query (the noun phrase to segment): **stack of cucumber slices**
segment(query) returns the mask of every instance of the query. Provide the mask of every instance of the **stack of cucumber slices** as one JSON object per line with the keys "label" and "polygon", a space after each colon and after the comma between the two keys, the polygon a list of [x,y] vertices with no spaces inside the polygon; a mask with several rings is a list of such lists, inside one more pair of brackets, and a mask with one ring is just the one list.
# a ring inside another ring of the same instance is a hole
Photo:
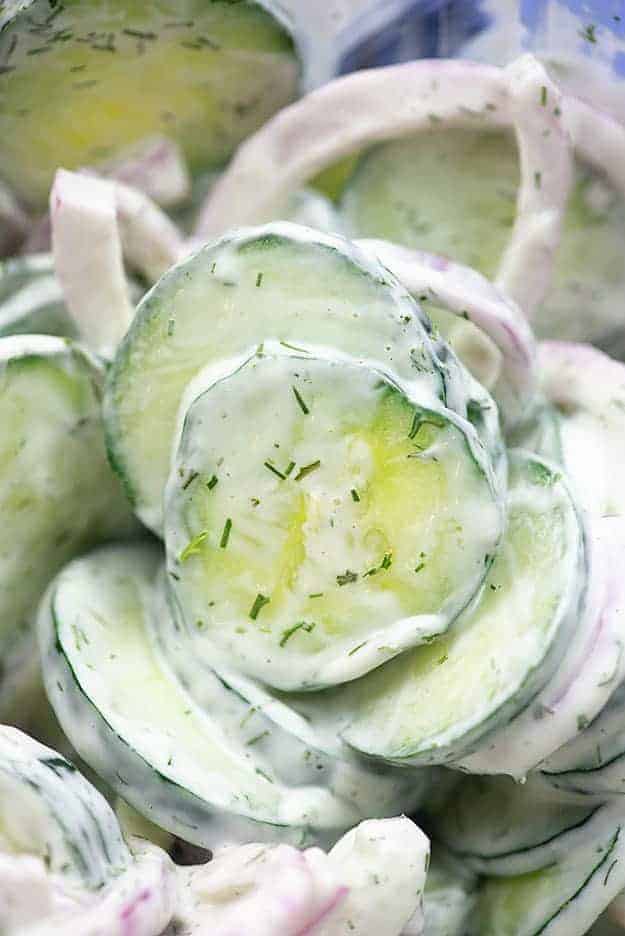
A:
{"label": "stack of cucumber slices", "polygon": [[[459,62],[417,63],[341,78],[282,111],[245,144],[207,195],[190,239],[156,203],[154,176],[138,190],[128,172],[101,177],[60,169],[51,190],[49,251],[12,258],[0,268],[0,719],[0,933],[30,936],[230,936],[584,936],[609,904],[618,921],[625,887],[625,509],[620,470],[625,461],[625,367],[592,346],[536,339],[531,325],[572,294],[559,268],[583,234],[571,220],[594,113],[564,96],[537,60],[526,56],[503,70]],[[252,15],[261,24],[269,76],[287,41],[265,9],[220,1],[203,12],[225,34],[219,74],[233,67]],[[33,70],[19,41],[0,78],[15,95]],[[596,116],[603,135],[625,160],[625,130]],[[621,209],[613,208],[596,225],[612,251]],[[175,51],[133,29],[149,57]],[[28,126],[0,148],[27,146]],[[15,35],[25,11],[15,10],[7,36]],[[193,161],[197,137],[178,141]],[[415,188],[415,175],[428,171],[427,192]],[[45,152],[36,179],[48,183]],[[97,59],[97,35],[85,55]],[[220,108],[227,119],[235,93]]]}

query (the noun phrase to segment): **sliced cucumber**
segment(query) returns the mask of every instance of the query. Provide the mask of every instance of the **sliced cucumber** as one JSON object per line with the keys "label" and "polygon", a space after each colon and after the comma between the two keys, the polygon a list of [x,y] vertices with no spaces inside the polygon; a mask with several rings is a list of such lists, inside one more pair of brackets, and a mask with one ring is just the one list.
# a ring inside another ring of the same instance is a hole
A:
{"label": "sliced cucumber", "polygon": [[580,733],[556,752],[541,765],[542,775],[558,789],[604,797],[609,794],[621,795],[625,789],[625,729],[624,725],[625,703],[625,684],[621,683],[615,690],[608,702],[596,718],[588,724],[584,716],[580,717]]}
{"label": "sliced cucumber", "polygon": [[5,664],[21,653],[18,646],[27,641],[31,618],[45,586],[64,562],[89,546],[114,535],[130,534],[136,527],[126,501],[106,461],[103,442],[100,407],[102,373],[99,365],[82,351],[67,341],[47,336],[14,336],[0,339],[0,424],[3,430],[0,439],[0,567],[3,586],[0,601],[0,654]]}
{"label": "sliced cucumber", "polygon": [[155,530],[162,526],[161,500],[169,468],[178,410],[186,385],[205,366],[236,355],[271,338],[294,346],[307,342],[336,349],[388,369],[416,386],[422,406],[437,409],[442,401],[458,414],[472,419],[498,470],[503,467],[496,412],[483,406],[483,390],[478,401],[472,400],[470,379],[442,341],[428,338],[429,321],[386,269],[347,242],[289,224],[276,224],[242,231],[204,249],[167,273],[141,302],[132,325],[113,362],[104,401],[110,454],[143,520]]}
{"label": "sliced cucumber", "polygon": [[0,264],[0,336],[15,334],[50,334],[71,337],[75,337],[76,329],[65,308],[61,288],[54,274],[52,258],[48,253],[15,258]]}
{"label": "sliced cucumber", "polygon": [[482,936],[558,936],[582,936],[625,884],[625,833],[621,812],[613,807],[603,807],[602,829],[571,852],[559,863],[535,872],[516,877],[486,880],[479,898],[476,931]]}
{"label": "sliced cucumber", "polygon": [[315,755],[303,756],[298,779],[289,774],[290,760],[286,759],[285,779],[262,752],[261,738],[253,736],[247,723],[254,713],[232,693],[217,692],[208,712],[197,706],[158,652],[150,620],[160,553],[152,546],[106,547],[68,566],[50,588],[40,614],[40,632],[46,689],[64,730],[81,756],[126,800],[155,823],[189,841],[211,849],[222,840],[302,840],[312,833],[321,841],[331,840],[361,818],[347,788],[336,793],[310,781],[315,769]]}
{"label": "sliced cucumber", "polygon": [[521,875],[545,868],[563,860],[595,835],[605,821],[604,812],[599,804],[581,805],[564,801],[537,776],[530,776],[525,784],[519,784],[507,777],[473,777],[463,780],[436,821],[436,833],[459,858],[478,873],[496,876],[512,876]]}
{"label": "sliced cucumber", "polygon": [[220,661],[280,689],[292,690],[319,688],[355,678],[414,645],[428,642],[443,631],[480,589],[501,533],[500,509],[489,478],[482,466],[479,442],[471,425],[447,412],[428,410],[389,374],[346,357],[310,348],[295,352],[266,342],[262,353],[209,370],[196,400],[189,406],[167,490],[165,532],[170,573],[186,621],[193,652],[215,666]]}
{"label": "sliced cucumber", "polygon": [[355,237],[378,237],[411,247],[443,254],[478,270],[492,279],[496,272],[514,223],[519,175],[518,159],[514,137],[503,132],[452,129],[438,130],[434,127],[432,132],[380,144],[363,155],[342,194],[340,207],[348,232]]}
{"label": "sliced cucumber", "polygon": [[[434,846],[426,880],[423,903],[424,931],[425,936],[464,936],[475,906],[477,882],[475,875],[460,863],[437,842]],[[421,930],[407,928],[402,931],[402,936],[420,936]]]}
{"label": "sliced cucumber", "polygon": [[622,261],[622,245],[625,240],[625,195],[617,190],[602,173],[578,161],[575,180],[564,221],[561,244],[556,256],[553,285],[535,319],[534,326],[538,336],[574,341],[607,342],[622,330],[622,309],[625,298],[625,272]]}
{"label": "sliced cucumber", "polygon": [[604,517],[589,524],[586,545],[588,553],[588,588],[560,664],[551,678],[534,699],[472,754],[466,756],[456,765],[470,773],[507,774],[520,780],[582,731],[601,711],[625,675],[625,655],[623,651],[622,609],[625,601],[625,581],[621,573],[621,563],[625,542],[625,522],[619,517]]}
{"label": "sliced cucumber", "polygon": [[39,208],[44,204],[54,172],[59,165],[71,169],[110,159],[129,145],[161,132],[180,143],[193,171],[224,163],[239,142],[296,95],[299,69],[291,38],[277,20],[259,4],[250,1],[165,0],[156,6],[129,0],[70,0],[62,5],[50,0],[36,0],[7,16],[0,38],[0,95],[3,105],[0,121],[0,162],[4,177],[27,202]]}
{"label": "sliced cucumber", "polygon": [[601,798],[612,796],[622,797],[625,787],[625,684],[621,683],[616,689],[606,705],[596,718],[590,724],[584,715],[580,715],[580,733],[541,765],[542,776],[558,790]]}
{"label": "sliced cucumber", "polygon": [[519,452],[511,460],[508,525],[504,544],[489,573],[481,600],[454,624],[454,628],[430,646],[410,651],[341,691],[340,698],[332,702],[343,721],[342,737],[358,750],[399,764],[447,763],[476,746],[486,733],[504,724],[536,694],[554,672],[578,620],[579,604],[585,592],[584,544],[581,527],[571,495],[559,474],[536,458]]}
{"label": "sliced cucumber", "polygon": [[269,691],[257,682],[229,669],[214,669],[203,662],[200,655],[190,652],[179,610],[163,569],[156,589],[154,615],[155,638],[162,653],[195,703],[208,715],[223,724],[227,735],[239,738],[241,746],[254,748],[262,759],[261,767],[272,776],[278,775],[291,785],[323,784],[336,795],[350,802],[362,817],[395,815],[399,810],[411,815],[431,792],[431,771],[389,767],[373,763],[358,756],[344,744],[336,733],[312,722],[290,705],[283,695]]}
{"label": "sliced cucumber", "polygon": [[114,814],[106,801],[65,758],[13,728],[0,725],[0,851],[14,856],[28,854],[41,858],[50,871],[92,891],[102,887],[130,864],[131,856],[123,840]]}

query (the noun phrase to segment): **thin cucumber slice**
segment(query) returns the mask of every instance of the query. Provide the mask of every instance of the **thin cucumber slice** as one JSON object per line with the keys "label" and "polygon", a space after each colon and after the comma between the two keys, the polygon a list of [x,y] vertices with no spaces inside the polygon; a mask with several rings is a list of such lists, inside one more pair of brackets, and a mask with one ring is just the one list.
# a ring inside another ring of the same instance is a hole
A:
{"label": "thin cucumber slice", "polygon": [[142,519],[155,530],[162,528],[162,497],[176,434],[176,418],[185,387],[204,368],[272,339],[297,347],[302,341],[329,347],[386,368],[417,386],[422,405],[437,409],[442,401],[461,416],[472,418],[497,470],[504,467],[496,413],[472,399],[468,376],[441,340],[432,341],[425,330],[431,326],[418,307],[387,270],[346,241],[283,222],[239,232],[201,250],[196,255],[170,270],[140,303],[134,319],[110,369],[104,407],[110,455]]}
{"label": "thin cucumber slice", "polygon": [[308,348],[296,353],[266,342],[261,354],[225,364],[204,374],[204,387],[186,411],[181,440],[167,487],[165,529],[169,569],[191,640],[190,650],[212,664],[223,663],[284,691],[320,688],[354,679],[410,647],[427,642],[442,633],[479,591],[502,530],[497,496],[479,462],[480,446],[473,427],[449,411],[427,409],[390,375],[346,357]]}
{"label": "thin cucumber slice", "polygon": [[507,777],[471,777],[463,780],[435,822],[436,833],[455,854],[472,869],[481,874],[506,877],[527,874],[560,862],[597,834],[605,820],[605,812],[599,804],[582,805],[564,801],[538,777],[530,776],[525,784],[519,784]]}
{"label": "thin cucumber slice", "polygon": [[66,340],[45,336],[13,336],[0,339],[0,423],[3,432],[0,441],[0,567],[3,586],[0,598],[0,654],[6,664],[9,654],[19,653],[18,645],[27,639],[31,618],[44,588],[63,563],[91,545],[115,535],[129,535],[136,527],[127,503],[107,463],[104,449],[100,408],[102,372],[99,364]]}
{"label": "thin cucumber slice", "polygon": [[262,760],[261,767],[272,776],[279,775],[291,785],[322,784],[338,796],[352,803],[358,814],[364,817],[395,815],[399,811],[412,815],[431,792],[431,771],[389,767],[372,763],[354,754],[333,731],[324,731],[289,705],[285,698],[235,671],[210,668],[198,654],[190,653],[178,606],[163,569],[156,587],[153,616],[155,640],[172,669],[195,703],[209,716],[221,722],[228,736],[239,737],[242,747],[255,748]]}
{"label": "thin cucumber slice", "polygon": [[27,854],[41,857],[51,872],[64,876],[70,881],[92,890],[102,887],[129,865],[131,857],[122,837],[114,814],[107,802],[65,758],[14,728],[0,725],[0,851],[14,856]]}
{"label": "thin cucumber slice", "polygon": [[560,790],[604,797],[610,794],[622,795],[625,781],[625,730],[624,725],[625,703],[625,684],[620,683],[603,709],[593,721],[588,723],[584,716],[580,717],[580,733],[541,765],[542,776]]}
{"label": "thin cucumber slice", "polygon": [[[625,240],[625,191],[618,191],[604,173],[578,161],[572,190],[564,219],[561,244],[556,255],[553,284],[533,322],[538,337],[574,341],[602,342],[607,352],[611,350],[607,342],[622,330],[622,309],[625,298],[625,272],[622,261],[622,245]],[[620,158],[625,159],[625,149]]]}
{"label": "thin cucumber slice", "polygon": [[571,852],[559,863],[532,873],[516,877],[486,880],[479,898],[476,931],[482,936],[558,936],[582,936],[621,889],[625,881],[625,833],[621,812],[613,807],[604,807],[604,819],[601,830]]}
{"label": "thin cucumber slice", "polygon": [[620,683],[604,708],[590,724],[582,713],[580,717],[580,733],[541,765],[542,777],[559,790],[599,798],[613,796],[622,797],[625,786],[625,731],[624,724],[625,702],[625,684]]}
{"label": "thin cucumber slice", "polygon": [[485,734],[505,724],[543,687],[557,667],[576,623],[586,587],[584,538],[574,502],[561,476],[551,466],[519,451],[511,457],[507,531],[502,548],[490,570],[481,600],[432,645],[409,652],[343,690],[338,707],[344,719],[343,738],[359,750],[392,762],[412,764],[444,763],[475,747]]}
{"label": "thin cucumber slice", "polygon": [[[437,842],[433,846],[432,856],[428,870],[423,898],[424,936],[464,936],[475,907],[477,882],[475,875],[459,862]],[[402,936],[419,936],[421,931],[407,927],[402,932]]]}
{"label": "thin cucumber slice", "polygon": [[589,573],[587,593],[579,611],[578,619],[560,664],[546,685],[530,703],[472,754],[463,758],[457,765],[470,773],[506,774],[521,780],[531,771],[583,731],[601,711],[625,676],[625,655],[623,651],[622,609],[625,601],[625,582],[621,573],[621,561],[625,544],[625,523],[620,517],[605,517],[591,522],[588,528],[587,544]]}
{"label": "thin cucumber slice", "polygon": [[459,129],[437,130],[434,123],[432,132],[380,144],[364,154],[342,194],[339,209],[351,237],[377,237],[411,247],[446,255],[493,278],[497,270],[515,219],[517,191],[520,177],[516,145],[513,135],[498,131]]}
{"label": "thin cucumber slice", "polygon": [[72,169],[110,159],[128,146],[161,132],[179,143],[193,171],[223,163],[242,140],[297,94],[299,66],[290,35],[262,5],[245,0],[237,3],[166,0],[157,7],[127,0],[95,0],[58,4],[49,0],[37,0],[6,18],[0,40],[0,95],[3,105],[0,127],[0,161],[4,177],[29,204],[42,208],[57,166]]}
{"label": "thin cucumber slice", "polygon": [[254,741],[244,720],[232,718],[232,707],[242,703],[232,695],[229,712],[216,703],[208,714],[196,705],[160,655],[151,630],[150,619],[160,552],[150,545],[107,547],[69,565],[51,586],[40,613],[40,636],[47,692],[63,728],[80,755],[135,808],[158,825],[192,843],[211,848],[223,840],[304,840],[314,831],[320,841],[332,840],[361,817],[350,800],[316,784],[284,782],[279,775],[273,776],[267,759]]}
{"label": "thin cucumber slice", "polygon": [[52,258],[48,253],[15,258],[0,264],[0,336],[15,334],[50,334],[75,338],[76,329],[65,308],[62,290],[54,274]]}

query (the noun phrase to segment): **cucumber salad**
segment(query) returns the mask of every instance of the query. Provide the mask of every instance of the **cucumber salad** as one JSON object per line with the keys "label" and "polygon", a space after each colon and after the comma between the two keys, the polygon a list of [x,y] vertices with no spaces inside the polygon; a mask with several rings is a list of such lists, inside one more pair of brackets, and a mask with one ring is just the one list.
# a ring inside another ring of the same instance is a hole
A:
{"label": "cucumber salad", "polygon": [[460,60],[419,61],[347,75],[298,98],[307,52],[297,26],[276,3],[226,0],[158,4],[158,14],[127,0],[53,3],[0,3],[0,816],[0,935],[17,936],[599,936],[625,927],[625,367],[617,358],[625,297],[625,126],[561,90],[542,64],[529,54],[501,69]]}

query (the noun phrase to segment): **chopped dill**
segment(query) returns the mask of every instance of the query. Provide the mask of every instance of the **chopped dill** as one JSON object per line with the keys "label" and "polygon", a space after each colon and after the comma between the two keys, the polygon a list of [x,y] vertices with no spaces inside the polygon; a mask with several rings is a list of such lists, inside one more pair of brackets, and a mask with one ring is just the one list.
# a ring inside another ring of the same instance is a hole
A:
{"label": "chopped dill", "polygon": [[353,488],[352,488],[350,493],[351,493],[352,500],[355,502],[360,502],[360,497],[357,490]]}
{"label": "chopped dill", "polygon": [[220,541],[220,548],[225,549],[228,543],[232,526],[232,520],[228,517],[225,522],[222,534]]}
{"label": "chopped dill", "polygon": [[286,475],[278,469],[268,461],[264,461],[264,467],[265,467],[279,478],[282,480],[286,480]]}
{"label": "chopped dill", "polygon": [[309,634],[316,627],[315,622],[300,621],[284,631],[280,640],[279,645],[280,647],[284,647],[288,641],[297,631],[302,630]]}
{"label": "chopped dill", "polygon": [[311,473],[316,470],[321,466],[321,460],[316,460],[316,461],[302,467],[299,470],[295,476],[294,480],[299,481],[301,480]]}
{"label": "chopped dill", "polygon": [[191,557],[200,553],[203,545],[209,534],[208,530],[203,530],[190,540],[186,547],[181,551],[179,558],[180,563],[184,562]]}
{"label": "chopped dill", "polygon": [[217,476],[213,474],[212,476],[206,484],[207,489],[211,490],[217,485],[218,481],[218,477]]}
{"label": "chopped dill", "polygon": [[305,416],[308,415],[310,411],[309,408],[303,399],[301,395],[295,386],[293,386],[292,389],[297,402]]}
{"label": "chopped dill", "polygon": [[358,579],[358,574],[348,569],[343,573],[336,576],[337,585],[342,586],[356,582]]}
{"label": "chopped dill", "polygon": [[258,593],[249,612],[249,616],[252,620],[256,620],[262,608],[270,602],[270,598]]}

